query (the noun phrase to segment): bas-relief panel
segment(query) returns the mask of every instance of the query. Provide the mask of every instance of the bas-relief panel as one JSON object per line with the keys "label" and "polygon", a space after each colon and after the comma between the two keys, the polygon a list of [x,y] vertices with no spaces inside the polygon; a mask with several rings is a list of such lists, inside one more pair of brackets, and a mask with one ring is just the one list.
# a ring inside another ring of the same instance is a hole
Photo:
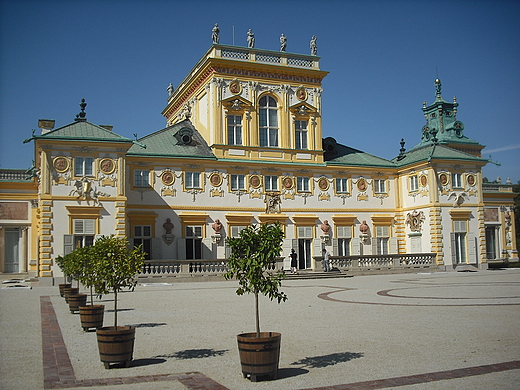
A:
{"label": "bas-relief panel", "polygon": [[28,220],[28,203],[24,202],[0,202],[0,220]]}
{"label": "bas-relief panel", "polygon": [[498,208],[485,208],[484,211],[484,221],[487,222],[497,222],[499,221],[499,217]]}

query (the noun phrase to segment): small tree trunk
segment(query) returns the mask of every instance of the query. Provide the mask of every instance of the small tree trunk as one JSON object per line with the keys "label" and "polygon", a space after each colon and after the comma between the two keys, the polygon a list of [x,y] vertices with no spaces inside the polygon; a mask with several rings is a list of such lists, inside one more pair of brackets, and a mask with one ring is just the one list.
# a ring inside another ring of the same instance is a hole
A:
{"label": "small tree trunk", "polygon": [[116,331],[117,329],[117,296],[117,290],[114,290],[115,303],[114,304],[114,325]]}
{"label": "small tree trunk", "polygon": [[90,296],[91,306],[93,306],[93,288],[94,287],[90,286]]}
{"label": "small tree trunk", "polygon": [[256,334],[259,339],[260,336],[260,329],[259,312],[258,293],[259,292],[256,292],[254,293],[255,297],[255,304],[256,322]]}

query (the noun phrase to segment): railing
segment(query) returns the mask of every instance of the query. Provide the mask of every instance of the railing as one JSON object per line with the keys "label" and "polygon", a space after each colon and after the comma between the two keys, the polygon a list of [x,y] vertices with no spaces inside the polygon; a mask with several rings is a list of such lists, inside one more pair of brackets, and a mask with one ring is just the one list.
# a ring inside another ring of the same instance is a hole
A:
{"label": "railing", "polygon": [[[141,279],[177,276],[182,276],[187,277],[194,276],[221,276],[228,271],[227,263],[227,259],[217,260],[153,260],[145,261],[142,271],[137,277]],[[283,269],[284,258],[280,257],[274,262],[269,265],[268,270],[274,271]]]}
{"label": "railing", "polygon": [[[427,268],[436,264],[436,253],[419,253],[415,254],[399,254],[377,255],[334,256],[329,259],[331,268],[336,268],[340,270],[368,270],[391,269],[422,268]],[[323,257],[314,257],[314,270],[321,270]]]}
{"label": "railing", "polygon": [[0,169],[0,180],[19,180],[28,181],[32,180],[27,178],[31,175],[28,175],[27,170],[21,169]]}

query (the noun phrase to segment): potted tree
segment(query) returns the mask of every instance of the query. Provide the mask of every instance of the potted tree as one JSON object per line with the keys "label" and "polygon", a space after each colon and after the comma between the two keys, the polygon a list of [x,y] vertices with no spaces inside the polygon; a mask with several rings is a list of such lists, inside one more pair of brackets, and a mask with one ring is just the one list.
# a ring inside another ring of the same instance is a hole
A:
{"label": "potted tree", "polygon": [[103,236],[97,240],[92,250],[97,262],[98,271],[95,283],[101,293],[106,294],[110,292],[114,292],[114,326],[104,327],[96,329],[100,359],[108,370],[112,363],[119,363],[128,368],[133,357],[133,350],[135,335],[135,327],[129,326],[118,326],[117,313],[118,293],[125,288],[134,288],[137,282],[136,275],[142,270],[145,254],[140,247],[129,249],[127,238],[120,238],[113,236]]}
{"label": "potted tree", "polygon": [[281,284],[281,280],[285,278],[284,270],[270,271],[281,251],[284,234],[280,222],[272,224],[265,224],[258,226],[250,226],[242,230],[239,237],[226,239],[231,249],[231,255],[228,260],[228,272],[223,276],[227,279],[237,278],[239,285],[236,295],[243,295],[250,292],[254,295],[255,307],[256,332],[239,334],[237,338],[243,376],[248,377],[255,383],[259,377],[269,377],[276,380],[277,375],[280,350],[281,334],[274,332],[261,332],[260,327],[258,298],[261,293],[272,300],[276,299],[279,303],[287,299],[287,295],[279,290]]}
{"label": "potted tree", "polygon": [[80,283],[85,273],[85,265],[89,260],[90,252],[92,247],[89,246],[85,247],[79,247],[66,256],[67,269],[69,274],[73,276],[73,279],[77,281],[77,287],[73,289],[66,289],[67,293],[66,298],[71,313],[75,313],[79,311],[79,307],[86,305],[87,295],[85,294],[80,294],[79,291]]}
{"label": "potted tree", "polygon": [[58,266],[62,272],[63,273],[64,283],[62,283],[58,285],[60,294],[61,297],[65,297],[65,288],[71,288],[72,284],[68,282],[68,276],[66,270],[66,257],[67,255],[63,256],[56,256],[55,261]]}
{"label": "potted tree", "polygon": [[89,289],[90,301],[90,305],[86,305],[86,301],[83,305],[79,306],[80,320],[84,331],[88,331],[91,328],[99,328],[103,326],[104,310],[105,305],[99,304],[94,306],[94,292],[99,293],[102,291],[99,282],[99,276],[100,272],[99,268],[99,264],[92,248],[88,251],[88,256],[83,257],[82,268],[78,278],[83,285]]}

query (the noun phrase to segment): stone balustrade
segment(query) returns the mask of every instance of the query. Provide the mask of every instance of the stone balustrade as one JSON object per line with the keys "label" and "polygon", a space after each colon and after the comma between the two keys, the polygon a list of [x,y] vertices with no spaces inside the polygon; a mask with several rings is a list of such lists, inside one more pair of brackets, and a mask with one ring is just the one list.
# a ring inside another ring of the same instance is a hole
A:
{"label": "stone balustrade", "polygon": [[[342,271],[375,270],[390,269],[425,268],[435,267],[436,263],[436,253],[419,253],[415,254],[398,254],[376,255],[333,256],[329,259],[331,268],[336,268]],[[315,270],[322,270],[322,263],[323,257],[318,256],[313,258]]]}

